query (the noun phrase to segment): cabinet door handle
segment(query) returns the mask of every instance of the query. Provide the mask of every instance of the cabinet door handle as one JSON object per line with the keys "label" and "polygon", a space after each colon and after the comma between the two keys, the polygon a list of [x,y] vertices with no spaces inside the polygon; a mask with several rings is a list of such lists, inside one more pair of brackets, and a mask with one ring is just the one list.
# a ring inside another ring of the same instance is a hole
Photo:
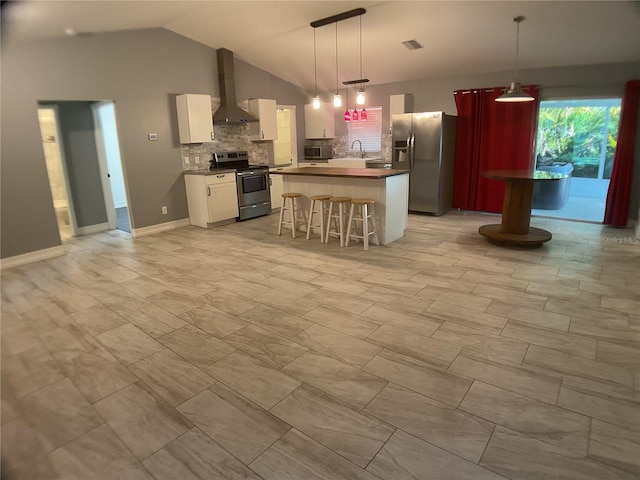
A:
{"label": "cabinet door handle", "polygon": [[326,130],[327,129],[323,130],[323,137],[326,137]]}
{"label": "cabinet door handle", "polygon": [[211,191],[210,187],[207,187],[207,196],[211,196]]}
{"label": "cabinet door handle", "polygon": [[264,139],[265,138],[264,131],[261,131],[261,138]]}
{"label": "cabinet door handle", "polygon": [[217,175],[217,178],[223,178],[227,175],[225,174],[221,174],[223,175]]}

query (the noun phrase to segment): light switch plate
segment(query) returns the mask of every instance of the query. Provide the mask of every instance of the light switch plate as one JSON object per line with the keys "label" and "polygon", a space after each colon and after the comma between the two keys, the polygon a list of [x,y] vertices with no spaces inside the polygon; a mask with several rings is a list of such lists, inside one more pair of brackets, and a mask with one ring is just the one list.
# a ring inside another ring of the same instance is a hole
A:
{"label": "light switch plate", "polygon": [[148,134],[148,139],[151,141],[157,141],[158,139],[158,137],[156,133],[152,133]]}

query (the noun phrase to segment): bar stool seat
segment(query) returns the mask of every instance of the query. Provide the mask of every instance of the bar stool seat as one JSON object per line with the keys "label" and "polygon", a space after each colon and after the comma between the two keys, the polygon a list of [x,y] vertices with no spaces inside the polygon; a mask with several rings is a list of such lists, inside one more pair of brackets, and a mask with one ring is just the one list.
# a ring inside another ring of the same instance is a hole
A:
{"label": "bar stool seat", "polygon": [[[369,250],[369,236],[375,235],[376,245],[380,245],[376,233],[377,224],[374,211],[375,203],[374,199],[363,198],[351,199],[351,204],[346,237],[346,246],[348,246],[351,238],[362,239],[364,244],[364,250]],[[353,225],[356,233],[351,233]],[[357,234],[358,230],[362,231],[362,235]],[[371,225],[368,223],[371,218]],[[359,211],[354,210],[359,207]]]}
{"label": "bar stool seat", "polygon": [[[280,212],[278,228],[278,235],[281,235],[283,225],[291,228],[292,237],[296,239],[296,225],[297,221],[296,214],[299,210],[299,206],[296,200],[303,195],[300,193],[292,192],[290,193],[284,193],[281,195],[283,199],[283,204]],[[285,210],[289,212],[289,221],[284,221],[284,214]]]}
{"label": "bar stool seat", "polygon": [[[306,235],[307,241],[310,237],[310,233],[313,228],[320,228],[320,239],[321,243],[325,243],[325,233],[326,221],[325,223],[326,215],[326,206],[325,202],[331,199],[331,195],[315,195],[310,197],[311,202],[308,217],[307,231]],[[320,215],[320,224],[312,224],[313,220],[313,215],[316,213]],[[319,202],[319,210],[315,210],[316,202]]]}
{"label": "bar stool seat", "polygon": [[[340,245],[341,247],[345,245],[344,218],[346,213],[344,209],[345,204],[351,202],[351,197],[331,197],[329,200],[330,203],[329,208],[328,227],[326,232],[325,243],[328,243],[328,240],[331,235],[337,236],[340,240]],[[333,213],[334,204],[338,207],[338,213]],[[332,230],[332,224],[336,227]]]}

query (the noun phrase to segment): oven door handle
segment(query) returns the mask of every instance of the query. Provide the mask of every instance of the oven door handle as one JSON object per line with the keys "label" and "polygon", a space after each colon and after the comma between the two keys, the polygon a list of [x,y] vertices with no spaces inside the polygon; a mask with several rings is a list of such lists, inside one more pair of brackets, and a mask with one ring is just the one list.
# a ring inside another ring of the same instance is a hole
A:
{"label": "oven door handle", "polygon": [[238,177],[249,176],[251,175],[255,176],[259,176],[263,175],[268,174],[268,171],[255,171],[251,170],[251,171],[238,172],[237,175]]}

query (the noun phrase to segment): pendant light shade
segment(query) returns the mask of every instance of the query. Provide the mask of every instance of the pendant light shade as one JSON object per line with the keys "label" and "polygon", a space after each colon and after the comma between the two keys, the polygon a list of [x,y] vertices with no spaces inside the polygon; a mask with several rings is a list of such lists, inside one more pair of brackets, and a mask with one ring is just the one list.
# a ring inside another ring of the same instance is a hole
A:
{"label": "pendant light shade", "polygon": [[368,117],[366,109],[365,110],[364,106],[360,113],[360,119],[363,120],[367,120],[367,116]]}
{"label": "pendant light shade", "polygon": [[509,89],[494,101],[501,102],[524,102],[533,101],[534,97],[524,92],[522,89],[520,82],[512,82]]}
{"label": "pendant light shade", "polygon": [[351,118],[351,115],[349,109],[347,108],[344,114],[344,119],[345,123],[346,123],[350,122]]}
{"label": "pendant light shade", "polygon": [[516,44],[515,67],[515,75],[514,80],[511,84],[509,89],[495,100],[498,102],[526,102],[533,101],[534,97],[524,92],[518,79],[518,68],[519,46],[519,26],[521,22],[525,20],[525,16],[516,16],[513,20],[516,24]]}
{"label": "pendant light shade", "polygon": [[312,105],[314,109],[319,109],[320,107],[320,99],[318,95],[317,95],[315,96],[314,96],[312,101]]}
{"label": "pendant light shade", "polygon": [[356,99],[356,104],[359,105],[364,105],[365,103],[365,99],[364,88],[363,90],[362,86],[358,92]]}
{"label": "pendant light shade", "polygon": [[356,108],[355,107],[352,113],[351,117],[353,121],[358,121],[359,119],[359,114]]}

